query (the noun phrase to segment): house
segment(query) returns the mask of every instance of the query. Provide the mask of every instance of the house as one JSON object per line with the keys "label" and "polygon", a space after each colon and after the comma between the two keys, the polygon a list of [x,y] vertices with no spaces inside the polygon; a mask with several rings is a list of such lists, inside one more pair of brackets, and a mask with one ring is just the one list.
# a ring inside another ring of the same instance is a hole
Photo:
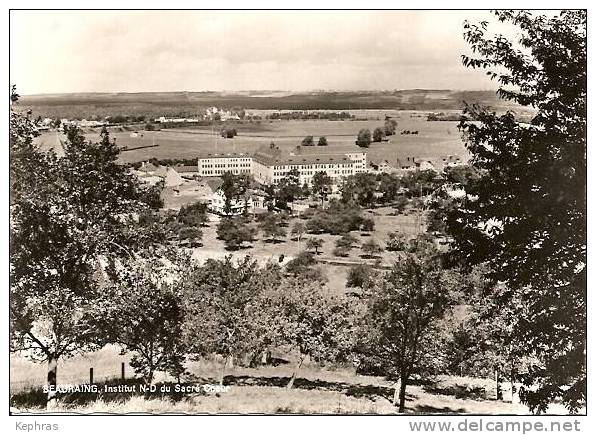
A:
{"label": "house", "polygon": [[157,169],[157,167],[150,162],[144,162],[141,164],[141,168],[140,166],[139,171],[150,174],[154,174]]}
{"label": "house", "polygon": [[464,198],[466,196],[466,192],[463,186],[459,183],[452,183],[450,184],[444,184],[442,187],[443,191],[451,198],[458,199]]}
{"label": "house", "polygon": [[[184,181],[180,175],[172,168],[167,167],[166,173],[164,187],[176,188],[183,184],[185,182]],[[162,167],[159,168],[163,168],[163,165]]]}
{"label": "house", "polygon": [[465,162],[457,155],[449,155],[442,158],[443,168],[444,169],[448,167],[453,167],[458,166],[465,165]]}
{"label": "house", "polygon": [[382,173],[391,173],[395,171],[397,169],[390,165],[389,161],[385,160],[381,160],[383,161],[370,161],[369,163],[369,167],[371,172]]}
{"label": "house", "polygon": [[437,167],[430,158],[420,157],[406,157],[405,160],[397,158],[397,164],[398,168],[402,171],[420,171],[431,170],[436,172],[440,172]]}
{"label": "house", "polygon": [[414,163],[416,167],[416,169],[422,171],[429,170],[437,172],[437,170],[434,164],[433,164],[431,160],[424,158],[414,158]]}
{"label": "house", "polygon": [[209,210],[219,215],[229,216],[240,215],[246,210],[251,210],[253,207],[252,197],[248,194],[241,198],[231,200],[229,206],[230,210],[226,210],[226,198],[222,189],[223,182],[220,178],[206,180],[206,182],[212,192],[209,199],[208,206]]}
{"label": "house", "polygon": [[157,176],[164,178],[167,176],[169,167],[168,169],[166,166],[159,165],[154,172],[154,175]]}

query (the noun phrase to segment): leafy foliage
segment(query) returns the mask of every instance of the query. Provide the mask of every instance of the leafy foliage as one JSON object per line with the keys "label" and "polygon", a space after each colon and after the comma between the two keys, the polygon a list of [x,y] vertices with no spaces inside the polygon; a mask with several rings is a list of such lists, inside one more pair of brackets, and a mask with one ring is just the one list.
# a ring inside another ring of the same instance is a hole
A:
{"label": "leafy foliage", "polygon": [[117,279],[102,288],[102,292],[94,320],[104,342],[120,344],[124,352],[134,353],[130,363],[136,373],[142,375],[148,385],[152,383],[155,371],[166,371],[178,377],[183,371],[186,348],[182,340],[182,329],[184,314],[178,283],[172,280],[180,273],[180,267],[159,257],[143,255],[143,260],[131,259],[120,265],[116,273]]}
{"label": "leafy foliage", "polygon": [[333,294],[320,283],[298,278],[292,278],[264,293],[262,301],[262,312],[267,314],[268,333],[273,343],[279,346],[288,346],[299,352],[299,361],[287,386],[291,388],[305,357],[309,356],[317,361],[321,360],[330,362],[347,360],[351,353],[355,324],[354,308],[347,297]]}
{"label": "leafy foliage", "polygon": [[143,201],[143,189],[128,169],[117,162],[119,150],[104,129],[99,143],[89,143],[76,128],[68,127],[63,157],[51,152],[41,152],[33,143],[34,127],[28,117],[11,110],[10,148],[11,158],[11,238],[10,296],[11,349],[27,349],[30,358],[49,362],[48,383],[56,384],[56,360],[96,347],[96,330],[90,326],[100,295],[99,286],[103,278],[100,266],[100,257],[110,265],[119,257],[126,256],[139,244],[151,239],[144,237],[144,227],[135,224],[135,216],[151,209]]}
{"label": "leafy foliage", "polygon": [[371,133],[369,129],[361,129],[357,135],[356,144],[361,147],[366,147],[367,149],[370,145],[372,140],[371,137]]}
{"label": "leafy foliage", "polygon": [[259,297],[263,290],[279,283],[280,279],[278,266],[270,265],[262,269],[248,256],[235,263],[229,255],[224,260],[208,259],[202,266],[194,265],[183,285],[185,310],[187,317],[184,327],[184,338],[191,353],[203,356],[215,353],[229,359],[242,356],[263,346],[264,331],[259,329],[259,323],[256,315]]}
{"label": "leafy foliage", "polygon": [[282,238],[286,236],[286,231],[283,225],[285,223],[281,214],[270,212],[265,215],[265,216],[261,222],[260,221],[259,227],[265,237],[275,242],[277,238]]}
{"label": "leafy foliage", "polygon": [[465,25],[465,37],[476,57],[462,57],[466,66],[483,69],[501,85],[498,92],[501,97],[534,108],[535,114],[529,124],[519,122],[511,111],[501,116],[477,106],[467,107],[466,114],[476,122],[461,121],[461,125],[474,166],[483,176],[469,187],[469,195],[476,198],[453,210],[448,219],[449,231],[455,238],[458,260],[470,264],[488,262],[494,278],[506,283],[509,290],[495,297],[495,310],[510,306],[518,297],[525,310],[511,314],[521,319],[514,333],[541,362],[523,377],[527,387],[537,384],[538,388],[524,389],[521,396],[532,409],[542,410],[558,396],[573,411],[584,405],[586,392],[586,199],[586,11],[567,10],[554,17],[535,16],[525,11],[497,11],[498,20],[516,25],[520,31],[518,47],[503,36],[486,37],[487,23]]}
{"label": "leafy foliage", "polygon": [[406,386],[414,374],[422,374],[433,370],[438,363],[435,359],[437,343],[436,338],[438,334],[436,330],[438,321],[452,302],[451,293],[457,281],[454,273],[445,271],[437,255],[427,256],[425,253],[411,254],[393,266],[392,270],[370,283],[367,289],[369,295],[366,314],[361,325],[359,349],[365,360],[376,362],[388,375],[400,378],[399,397],[399,411],[404,412]]}
{"label": "leafy foliage", "polygon": [[217,235],[219,239],[223,240],[227,249],[232,250],[239,249],[246,242],[252,241],[254,232],[242,219],[236,218],[222,218],[218,224],[217,229]]}
{"label": "leafy foliage", "polygon": [[318,238],[310,237],[312,238],[307,239],[306,244],[306,248],[309,250],[314,250],[317,255],[319,254],[319,250],[322,246],[323,244],[323,240]]}

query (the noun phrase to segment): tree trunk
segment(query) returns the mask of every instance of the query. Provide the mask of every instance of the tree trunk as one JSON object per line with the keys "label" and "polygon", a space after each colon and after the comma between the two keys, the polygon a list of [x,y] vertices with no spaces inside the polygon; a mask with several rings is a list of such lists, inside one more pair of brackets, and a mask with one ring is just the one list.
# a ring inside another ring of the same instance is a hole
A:
{"label": "tree trunk", "polygon": [[299,359],[298,363],[286,387],[289,389],[293,388],[293,385],[295,380],[297,376],[297,374],[301,367],[304,360],[304,355],[301,355]]}
{"label": "tree trunk", "polygon": [[502,400],[503,398],[503,396],[500,381],[501,383],[499,370],[497,367],[495,370],[496,395],[496,400]]}
{"label": "tree trunk", "polygon": [[153,384],[154,376],[154,367],[150,365],[146,381],[147,385],[150,386]]}
{"label": "tree trunk", "polygon": [[407,382],[407,378],[403,373],[394,385],[393,405],[398,405],[398,412],[403,413],[405,409],[405,402]]}
{"label": "tree trunk", "polygon": [[512,358],[510,365],[510,372],[511,394],[511,403],[519,403],[519,396],[515,393],[517,393],[515,383],[516,376],[515,371],[515,365]]}
{"label": "tree trunk", "polygon": [[56,392],[57,380],[57,366],[58,358],[53,354],[49,356],[48,361],[47,384],[48,388],[46,408],[49,409],[55,408],[57,405],[57,396]]}
{"label": "tree trunk", "polygon": [[219,385],[220,387],[223,386],[224,382],[225,372],[227,360],[227,357],[223,362],[220,374]]}
{"label": "tree trunk", "polygon": [[405,410],[406,389],[407,383],[407,378],[404,378],[401,382],[399,393],[399,407],[398,412],[403,413]]}

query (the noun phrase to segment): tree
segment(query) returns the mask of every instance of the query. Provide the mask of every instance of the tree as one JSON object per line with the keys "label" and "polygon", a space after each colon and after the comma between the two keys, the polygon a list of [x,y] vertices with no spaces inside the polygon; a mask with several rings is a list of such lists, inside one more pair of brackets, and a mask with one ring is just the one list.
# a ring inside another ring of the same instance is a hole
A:
{"label": "tree", "polygon": [[372,137],[373,138],[373,142],[381,142],[384,136],[384,129],[380,127],[378,127],[374,129]]}
{"label": "tree", "polygon": [[387,173],[382,173],[378,175],[378,186],[377,191],[382,194],[380,201],[384,203],[389,203],[393,201],[397,198],[401,184],[400,179],[396,175]]}
{"label": "tree", "polygon": [[361,172],[349,176],[344,179],[341,186],[341,198],[342,202],[347,203],[354,202],[359,205],[365,207],[369,207],[373,205],[375,200],[375,194],[377,187],[377,182],[375,174],[365,172]]}
{"label": "tree", "polygon": [[336,241],[335,245],[338,247],[343,247],[352,248],[353,245],[358,242],[358,239],[349,233],[345,233]]}
{"label": "tree", "polygon": [[332,181],[331,177],[324,171],[316,171],[313,176],[312,181],[312,192],[320,197],[322,202],[329,193],[331,191]]}
{"label": "tree", "polygon": [[240,249],[244,242],[249,242],[253,240],[253,232],[248,225],[237,219],[231,218],[222,218],[217,227],[217,235],[219,239],[224,241],[227,249],[232,250]]}
{"label": "tree", "polygon": [[245,195],[247,192],[250,185],[250,177],[245,174],[236,175],[231,172],[227,171],[222,175],[222,184],[221,188],[224,198],[224,206],[223,211],[225,215],[232,215],[232,206],[233,202],[245,201],[245,206],[247,200]]}
{"label": "tree", "polygon": [[151,123],[147,123],[145,126],[145,130],[148,131],[153,131],[155,130],[155,126]]}
{"label": "tree", "polygon": [[190,274],[183,285],[186,317],[183,332],[184,339],[191,353],[200,356],[206,356],[216,353],[225,358],[219,383],[223,385],[225,367],[233,365],[233,360],[262,347],[265,332],[259,328],[260,323],[256,319],[258,311],[258,299],[263,290],[277,285],[280,281],[279,270],[275,265],[260,269],[256,261],[248,257],[234,263],[229,255],[224,260],[208,259],[202,266],[193,265]]}
{"label": "tree", "polygon": [[399,231],[395,231],[388,234],[388,239],[386,243],[386,250],[391,251],[407,251],[408,246],[405,235]]}
{"label": "tree", "polygon": [[322,137],[319,137],[317,145],[320,146],[328,146],[328,142],[326,137],[324,136],[320,136]]}
{"label": "tree", "polygon": [[344,233],[342,237],[336,240],[333,255],[341,257],[345,257],[348,256],[349,252],[357,241],[355,237],[348,233]]}
{"label": "tree", "polygon": [[116,274],[117,278],[102,288],[101,297],[94,319],[104,343],[114,343],[122,346],[122,353],[133,353],[130,363],[136,373],[142,375],[146,384],[152,384],[155,371],[165,371],[177,377],[182,373],[186,350],[181,334],[184,317],[181,295],[176,282],[167,282],[166,277],[177,273],[175,264],[168,267],[162,258],[154,256],[149,252],[143,254],[143,259],[128,259]]}
{"label": "tree", "polygon": [[183,226],[178,229],[178,240],[183,241],[187,241],[190,245],[192,247],[200,245],[200,240],[202,239],[203,233],[199,228],[192,226]]}
{"label": "tree", "polygon": [[415,255],[408,255],[405,259],[396,263],[391,270],[369,285],[367,289],[368,296],[367,309],[360,328],[359,350],[363,359],[373,361],[381,367],[387,375],[399,379],[395,389],[394,403],[399,402],[399,412],[404,412],[405,408],[406,390],[412,376],[431,370],[436,361],[433,360],[437,323],[442,317],[450,303],[450,295],[455,281],[451,272],[446,272],[442,267],[438,257],[419,257]]}
{"label": "tree", "polygon": [[317,255],[319,254],[319,250],[322,246],[323,245],[323,241],[321,239],[317,238],[309,238],[306,243],[306,249],[311,250],[315,250],[315,254]]}
{"label": "tree", "polygon": [[227,138],[233,138],[237,135],[237,131],[235,128],[223,127],[220,133],[222,137]]}
{"label": "tree", "polygon": [[301,238],[304,234],[306,232],[306,228],[305,224],[299,221],[295,222],[292,228],[291,233],[292,236],[297,238],[298,242],[300,242]]}
{"label": "tree", "polygon": [[481,178],[467,189],[469,200],[453,210],[448,220],[449,231],[456,239],[455,252],[458,261],[470,264],[488,262],[493,278],[505,282],[510,290],[500,297],[496,309],[509,306],[518,297],[528,316],[515,330],[516,336],[526,344],[527,352],[537,356],[542,363],[531,368],[523,379],[522,400],[534,410],[542,410],[559,397],[572,412],[582,407],[586,399],[586,239],[586,114],[586,18],[586,10],[567,10],[552,18],[523,11],[496,11],[499,21],[515,24],[520,30],[519,49],[502,35],[492,38],[485,35],[487,24],[465,24],[465,38],[477,57],[463,57],[464,66],[482,68],[500,84],[498,96],[533,109],[535,114],[529,123],[521,123],[511,111],[500,115],[477,106],[468,106],[465,112],[468,119],[460,123],[474,168],[481,172]]}
{"label": "tree", "polygon": [[371,142],[371,134],[369,129],[361,129],[358,134],[357,137],[356,144],[361,147],[365,147],[367,148],[370,146]]}
{"label": "tree", "polygon": [[270,212],[269,212],[262,220],[259,226],[265,237],[271,239],[275,243],[276,239],[279,238],[285,237],[286,231],[282,224],[283,223],[280,215]]}
{"label": "tree", "polygon": [[388,119],[386,118],[384,126],[384,135],[386,136],[395,135],[396,130],[397,126],[397,122],[393,119]]}
{"label": "tree", "polygon": [[41,152],[33,142],[35,131],[31,121],[21,114],[11,110],[10,124],[10,211],[11,215],[10,238],[10,306],[11,350],[26,350],[31,359],[48,362],[48,407],[54,404],[58,360],[97,347],[96,330],[90,326],[101,294],[98,277],[101,256],[109,265],[126,255],[145,239],[142,235],[143,227],[134,223],[134,216],[148,211],[149,207],[142,202],[143,190],[126,166],[118,164],[119,150],[104,128],[99,144],[88,142],[76,127],[68,127],[63,156],[59,157],[52,152]]}
{"label": "tree", "polygon": [[409,201],[408,200],[404,195],[400,195],[396,197],[394,205],[395,213],[399,214],[403,213]]}
{"label": "tree", "polygon": [[445,168],[444,175],[446,182],[450,183],[459,184],[465,186],[477,181],[481,176],[478,169],[473,166],[467,165],[459,165]]}
{"label": "tree", "polygon": [[264,293],[260,311],[266,314],[268,321],[268,334],[271,338],[272,343],[278,346],[288,346],[298,351],[299,355],[298,360],[286,388],[292,388],[299,371],[306,357],[310,357],[317,361],[326,361],[335,362],[347,361],[352,345],[352,339],[355,326],[352,304],[345,296],[329,292],[321,283],[299,278],[286,279],[286,281]]}
{"label": "tree", "polygon": [[365,288],[369,285],[373,272],[372,267],[366,264],[358,264],[351,267],[348,271],[346,283],[346,287],[354,287]]}
{"label": "tree", "polygon": [[178,213],[177,218],[178,221],[185,225],[196,227],[201,227],[205,225],[208,221],[207,211],[208,209],[206,204],[199,202],[187,205],[181,207]]}
{"label": "tree", "polygon": [[275,206],[284,210],[288,209],[288,204],[301,196],[302,192],[300,181],[300,172],[296,169],[291,169],[279,182],[275,191]]}
{"label": "tree", "polygon": [[320,269],[314,267],[317,263],[313,253],[306,251],[302,251],[295,257],[286,264],[286,272],[291,276],[296,277],[300,276],[307,280],[325,282],[326,279],[321,272]]}
{"label": "tree", "polygon": [[347,257],[349,254],[350,249],[351,251],[351,247],[345,246],[337,246],[333,249],[332,253],[334,256],[341,257]]}
{"label": "tree", "polygon": [[375,240],[371,238],[362,244],[361,248],[364,254],[367,258],[372,258],[378,254],[382,252],[382,248],[379,245]]}
{"label": "tree", "polygon": [[304,137],[300,144],[303,146],[314,146],[314,140],[313,136],[309,135],[305,137]]}

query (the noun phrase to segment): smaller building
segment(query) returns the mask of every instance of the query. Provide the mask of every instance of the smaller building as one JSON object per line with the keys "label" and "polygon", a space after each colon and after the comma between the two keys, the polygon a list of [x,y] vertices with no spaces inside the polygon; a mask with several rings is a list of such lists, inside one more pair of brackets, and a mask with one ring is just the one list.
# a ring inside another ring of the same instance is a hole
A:
{"label": "smaller building", "polygon": [[235,198],[230,201],[229,210],[226,210],[226,198],[222,189],[223,181],[219,178],[213,178],[206,181],[211,190],[211,194],[208,203],[209,210],[216,214],[224,216],[234,216],[243,214],[245,210],[252,211],[253,207],[252,195],[248,194],[241,198]]}
{"label": "smaller building", "polygon": [[174,168],[178,174],[183,177],[188,178],[194,178],[199,176],[199,172],[198,167],[197,165],[178,165],[174,167]]}
{"label": "smaller building", "polygon": [[394,172],[398,169],[392,166],[391,166],[388,160],[383,160],[379,161],[370,161],[369,164],[369,172],[382,173],[392,173]]}

